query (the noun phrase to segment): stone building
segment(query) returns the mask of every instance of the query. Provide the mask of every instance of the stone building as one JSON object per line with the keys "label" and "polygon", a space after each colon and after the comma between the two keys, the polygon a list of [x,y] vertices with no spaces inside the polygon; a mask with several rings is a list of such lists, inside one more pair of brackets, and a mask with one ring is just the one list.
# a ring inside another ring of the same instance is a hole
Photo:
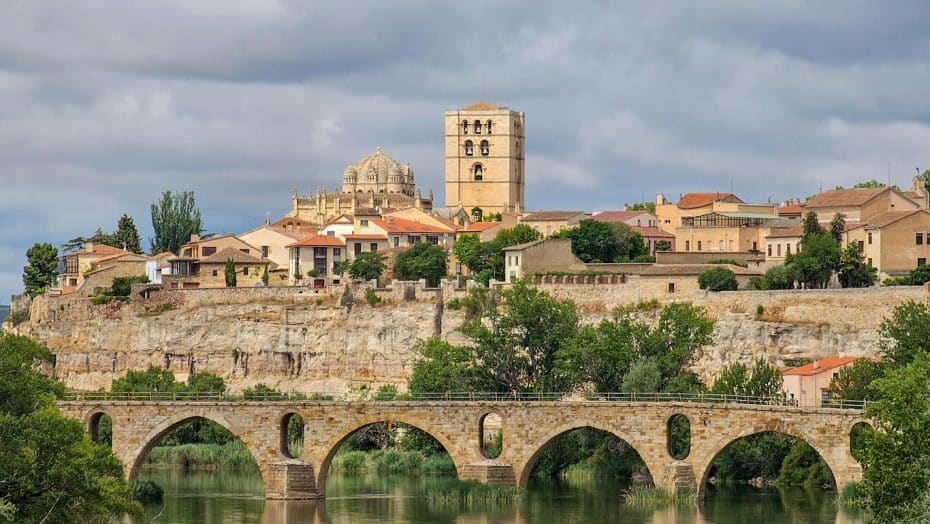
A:
{"label": "stone building", "polygon": [[478,102],[463,109],[445,111],[445,194],[447,207],[463,207],[473,215],[473,221],[479,221],[488,213],[519,213],[525,206],[525,193],[524,148],[525,144],[524,113],[515,111],[486,102]]}
{"label": "stone building", "polygon": [[362,158],[357,164],[347,166],[344,172],[341,191],[327,192],[324,187],[318,188],[315,194],[310,190],[306,198],[300,198],[295,188],[292,197],[292,209],[285,218],[320,224],[324,224],[341,215],[354,215],[361,207],[370,210],[377,209],[381,211],[414,207],[426,210],[432,209],[433,199],[432,190],[427,197],[423,197],[415,185],[413,171],[409,164],[403,165],[381,151],[380,146],[375,152]]}

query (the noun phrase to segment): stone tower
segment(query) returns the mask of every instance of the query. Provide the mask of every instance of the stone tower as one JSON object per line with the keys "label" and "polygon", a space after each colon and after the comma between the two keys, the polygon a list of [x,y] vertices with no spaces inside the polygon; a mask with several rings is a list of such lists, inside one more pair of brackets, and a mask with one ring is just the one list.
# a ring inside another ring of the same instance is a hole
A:
{"label": "stone tower", "polygon": [[479,102],[462,109],[445,112],[445,190],[447,207],[457,207],[461,205],[471,215],[474,208],[480,209],[482,215],[500,212],[520,212],[525,208],[524,135],[524,113],[514,111],[485,102]]}

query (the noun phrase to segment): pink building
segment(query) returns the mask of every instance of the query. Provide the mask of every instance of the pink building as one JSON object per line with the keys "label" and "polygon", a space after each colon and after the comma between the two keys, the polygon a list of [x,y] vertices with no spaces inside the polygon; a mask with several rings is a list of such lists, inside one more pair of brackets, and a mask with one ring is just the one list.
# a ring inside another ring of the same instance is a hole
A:
{"label": "pink building", "polygon": [[796,401],[799,406],[818,407],[825,401],[829,399],[830,392],[829,387],[834,376],[843,368],[853,363],[861,357],[848,357],[830,356],[799,367],[782,370],[783,380],[782,390],[788,398]]}

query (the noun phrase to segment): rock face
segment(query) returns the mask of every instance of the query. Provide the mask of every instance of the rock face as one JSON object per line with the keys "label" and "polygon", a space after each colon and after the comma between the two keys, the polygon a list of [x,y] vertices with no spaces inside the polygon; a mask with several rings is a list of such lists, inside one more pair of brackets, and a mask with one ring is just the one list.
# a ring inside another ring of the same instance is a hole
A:
{"label": "rock face", "polygon": [[[40,296],[31,304],[29,321],[8,329],[43,340],[56,355],[55,366],[48,370],[73,389],[108,389],[112,380],[131,370],[155,365],[172,369],[181,381],[192,371],[209,371],[224,377],[234,392],[262,383],[287,391],[341,393],[392,384],[404,391],[415,357],[412,349],[417,340],[436,335],[454,342],[462,342],[456,328],[464,322],[464,312],[444,307],[446,302],[465,293],[451,288],[423,289],[413,283],[401,283],[388,290],[376,291],[382,302],[369,306],[361,289],[319,295],[306,288],[183,290],[154,292],[150,298],[92,306],[88,300]],[[858,290],[700,293],[689,298],[717,321],[713,345],[701,349],[693,368],[704,380],[712,380],[723,366],[764,356],[774,365],[788,365],[797,360],[836,354],[873,357],[879,350],[879,324],[900,302],[928,299],[924,289],[899,287]],[[611,285],[546,285],[546,290],[560,298],[579,297],[579,309],[585,322],[593,322],[609,316],[610,310],[629,301],[611,298]]]}

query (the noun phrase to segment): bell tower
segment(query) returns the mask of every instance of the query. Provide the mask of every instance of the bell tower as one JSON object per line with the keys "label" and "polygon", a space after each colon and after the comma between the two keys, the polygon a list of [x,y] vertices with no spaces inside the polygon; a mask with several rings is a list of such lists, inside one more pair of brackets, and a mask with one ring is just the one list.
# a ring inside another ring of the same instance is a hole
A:
{"label": "bell tower", "polygon": [[478,102],[463,109],[445,111],[445,191],[447,207],[457,207],[460,203],[470,215],[522,211],[525,207],[524,145],[524,113],[514,111],[485,102]]}

